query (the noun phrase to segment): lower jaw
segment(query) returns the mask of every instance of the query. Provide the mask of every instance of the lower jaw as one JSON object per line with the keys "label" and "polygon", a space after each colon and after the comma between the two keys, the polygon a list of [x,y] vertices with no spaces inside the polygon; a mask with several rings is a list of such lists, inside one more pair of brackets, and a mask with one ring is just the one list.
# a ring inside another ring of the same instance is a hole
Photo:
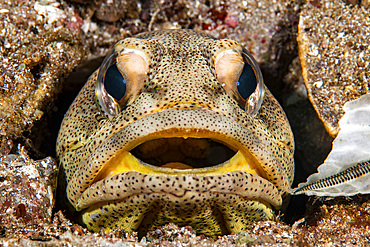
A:
{"label": "lower jaw", "polygon": [[[97,232],[103,228],[106,234],[115,229],[122,229],[129,232],[138,230],[139,236],[143,236],[146,232],[168,223],[174,223],[180,226],[190,225],[197,233],[214,236],[245,231],[253,222],[264,220],[271,220],[274,216],[273,211],[268,203],[270,198],[265,201],[258,199],[245,198],[237,194],[210,191],[200,193],[195,190],[182,188],[185,192],[185,197],[160,191],[153,192],[147,191],[143,193],[137,190],[129,196],[122,199],[117,198],[95,204],[79,205],[79,210],[88,207],[82,211],[82,219],[89,230]],[[105,165],[93,182],[98,184],[110,177],[131,172],[135,172],[151,176],[165,177],[170,176],[212,176],[223,175],[238,171],[254,175],[262,179],[267,177],[259,167],[258,162],[238,143],[233,143],[236,151],[234,156],[225,162],[216,166],[193,169],[175,167],[170,168],[165,165],[160,167],[145,163],[136,157],[130,152],[123,150],[117,154],[109,161],[109,165]],[[201,132],[190,135],[191,138],[205,138]],[[165,138],[172,138],[171,133]],[[259,185],[256,180],[253,186]],[[105,195],[101,199],[106,200]],[[270,202],[275,206],[276,202]]]}
{"label": "lower jaw", "polygon": [[233,194],[207,193],[199,194],[195,192],[189,192],[189,197],[185,198],[178,198],[177,196],[165,193],[137,194],[119,201],[106,202],[94,205],[82,212],[83,221],[89,230],[97,232],[103,228],[106,234],[116,229],[122,229],[128,232],[139,231],[139,237],[145,236],[147,231],[155,230],[158,226],[162,226],[168,223],[174,223],[180,226],[185,226],[190,225],[199,234],[204,234],[208,236],[216,236],[231,233],[236,233],[247,230],[255,221],[269,220],[273,219],[274,215],[273,211],[268,203],[258,200],[245,199],[238,195]]}

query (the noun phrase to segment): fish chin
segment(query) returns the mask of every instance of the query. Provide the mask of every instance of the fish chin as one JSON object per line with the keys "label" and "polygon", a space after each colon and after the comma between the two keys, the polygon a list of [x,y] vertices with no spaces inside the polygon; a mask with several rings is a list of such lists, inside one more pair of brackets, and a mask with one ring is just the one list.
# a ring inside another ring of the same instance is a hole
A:
{"label": "fish chin", "polygon": [[183,226],[190,225],[198,233],[213,236],[244,231],[255,221],[264,220],[271,220],[275,217],[273,210],[267,202],[257,199],[247,199],[235,194],[223,193],[217,193],[210,191],[204,192],[188,191],[182,195],[167,193],[136,194],[120,200],[99,203],[88,208],[83,211],[83,221],[89,229],[96,232],[103,228],[106,233],[118,228],[128,231],[139,231],[139,235],[143,236],[148,231],[154,230],[159,226],[169,223],[173,223]]}

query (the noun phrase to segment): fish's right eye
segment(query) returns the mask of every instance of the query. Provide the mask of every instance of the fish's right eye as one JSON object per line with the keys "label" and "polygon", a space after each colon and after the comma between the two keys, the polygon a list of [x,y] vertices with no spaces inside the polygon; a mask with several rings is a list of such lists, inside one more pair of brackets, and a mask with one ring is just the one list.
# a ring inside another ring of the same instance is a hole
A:
{"label": "fish's right eye", "polygon": [[132,102],[139,92],[147,76],[148,68],[148,64],[146,56],[142,51],[124,48],[118,43],[112,51],[110,51],[104,60],[99,70],[95,91],[96,95],[96,102],[101,112],[102,112],[110,118],[112,118],[119,114],[119,112]]}
{"label": "fish's right eye", "polygon": [[116,63],[112,63],[108,68],[105,73],[103,81],[104,87],[109,94],[116,100],[118,101],[123,98],[126,92],[126,82],[122,74],[117,67]]}
{"label": "fish's right eye", "polygon": [[120,111],[121,107],[118,102],[120,99],[121,94],[115,92],[118,90],[114,90],[114,87],[120,84],[123,79],[125,90],[126,92],[126,83],[122,74],[118,70],[116,63],[117,63],[117,56],[115,53],[115,49],[111,50],[104,60],[99,70],[96,86],[95,90],[98,108],[109,117],[113,117],[117,115]]}

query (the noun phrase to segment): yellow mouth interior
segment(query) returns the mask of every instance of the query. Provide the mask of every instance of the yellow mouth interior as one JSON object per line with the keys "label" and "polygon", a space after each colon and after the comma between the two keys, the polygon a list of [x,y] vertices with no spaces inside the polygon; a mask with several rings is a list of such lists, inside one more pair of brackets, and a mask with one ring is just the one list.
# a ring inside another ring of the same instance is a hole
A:
{"label": "yellow mouth interior", "polygon": [[138,144],[127,147],[119,152],[108,161],[101,170],[93,182],[99,181],[117,174],[134,171],[149,175],[168,174],[189,174],[210,175],[223,174],[235,171],[243,171],[265,177],[257,161],[249,152],[245,147],[235,141],[229,144],[234,141],[227,138],[206,138],[198,133],[190,136],[181,137],[170,135],[164,137],[160,135],[145,138],[146,140],[137,141]]}
{"label": "yellow mouth interior", "polygon": [[148,164],[149,164],[159,167],[164,167],[176,169],[187,169],[211,167],[225,162],[235,155],[235,152],[227,146],[219,142],[217,142],[207,138],[187,138],[176,137],[172,138],[161,138],[145,142],[130,151],[134,156]]}

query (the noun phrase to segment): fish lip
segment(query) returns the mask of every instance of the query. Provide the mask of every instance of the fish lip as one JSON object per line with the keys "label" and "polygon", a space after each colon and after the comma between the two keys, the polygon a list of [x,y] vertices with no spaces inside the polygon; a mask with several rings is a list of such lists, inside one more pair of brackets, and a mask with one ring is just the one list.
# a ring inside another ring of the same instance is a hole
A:
{"label": "fish lip", "polygon": [[[177,128],[190,129],[191,127],[199,131],[207,129],[208,131],[222,134],[250,150],[252,155],[258,160],[259,164],[267,164],[271,162],[275,164],[274,169],[279,176],[285,176],[285,181],[288,181],[283,169],[277,160],[265,144],[252,133],[249,129],[230,118],[217,112],[209,110],[200,109],[166,109],[151,114],[135,121],[127,125],[109,138],[96,149],[91,154],[88,158],[84,160],[72,177],[67,186],[67,195],[72,205],[76,206],[81,200],[82,193],[94,185],[95,178],[104,165],[104,162],[108,160],[119,151],[130,146],[134,141],[143,136],[147,136],[152,133],[158,133],[158,129],[162,131]],[[261,167],[266,174],[264,179],[274,184],[280,192],[289,190],[289,185],[285,184],[281,185],[275,182],[277,176],[271,176],[268,169],[273,166]],[[164,126],[159,124],[164,119],[170,119],[171,123]],[[104,151],[108,149],[112,151],[108,154]],[[209,123],[205,127],[204,122]],[[83,182],[80,178],[84,178]],[[253,143],[253,148],[250,144]]]}
{"label": "fish lip", "polygon": [[[247,156],[251,158],[249,165],[256,169],[256,173],[263,178],[266,179],[268,178],[258,163],[250,154],[246,153],[248,151],[241,144],[236,142],[232,140],[227,140],[228,138],[219,134],[207,131],[208,130],[190,129],[170,129],[163,131],[159,131],[154,133],[150,136],[148,141],[148,136],[145,136],[145,141],[141,140],[135,140],[129,144],[126,148],[119,151],[128,153],[132,154],[131,151],[136,147],[145,142],[160,139],[170,139],[174,137],[179,138],[177,137],[195,138],[193,139],[199,138],[200,135],[203,139],[207,139],[218,142],[227,147],[235,152],[230,158],[226,160],[215,165],[208,166],[200,168],[183,169],[169,168],[157,166],[146,162],[134,155],[131,155],[141,164],[137,165],[150,169],[150,172],[155,172],[159,174],[202,174],[211,173],[223,167],[231,161],[238,153],[242,153],[243,157]],[[98,175],[94,179],[93,183],[104,179],[107,177],[106,175],[100,176],[103,172],[105,167],[109,168],[110,164],[106,164],[100,171]],[[119,153],[112,159],[116,158],[120,161],[119,154]],[[142,170],[134,168],[130,170],[139,171],[143,171]]]}
{"label": "fish lip", "polygon": [[[78,211],[90,208],[97,204],[120,201],[135,195],[142,194],[168,194],[180,199],[185,198],[189,195],[209,193],[214,194],[230,194],[239,196],[245,199],[254,200],[258,200],[268,205],[271,205],[278,209],[282,203],[282,199],[279,191],[271,182],[257,175],[248,173],[243,171],[236,171],[225,174],[217,175],[208,175],[204,176],[197,174],[186,174],[161,176],[144,174],[134,171],[122,173],[95,183],[88,188],[79,199],[76,208]],[[142,186],[137,188],[133,188],[130,183],[134,178],[139,181],[143,185],[150,183],[158,185],[155,188]],[[120,185],[122,192],[118,196],[114,191],[113,185]],[[252,190],[248,189],[250,183],[258,184],[261,188]],[[238,184],[234,183],[233,179],[241,180]],[[172,187],[167,187],[165,183],[170,183]],[[119,184],[114,182],[120,180]],[[201,183],[203,186],[196,186]],[[221,185],[219,181],[224,181]],[[267,192],[261,195],[262,192]]]}

